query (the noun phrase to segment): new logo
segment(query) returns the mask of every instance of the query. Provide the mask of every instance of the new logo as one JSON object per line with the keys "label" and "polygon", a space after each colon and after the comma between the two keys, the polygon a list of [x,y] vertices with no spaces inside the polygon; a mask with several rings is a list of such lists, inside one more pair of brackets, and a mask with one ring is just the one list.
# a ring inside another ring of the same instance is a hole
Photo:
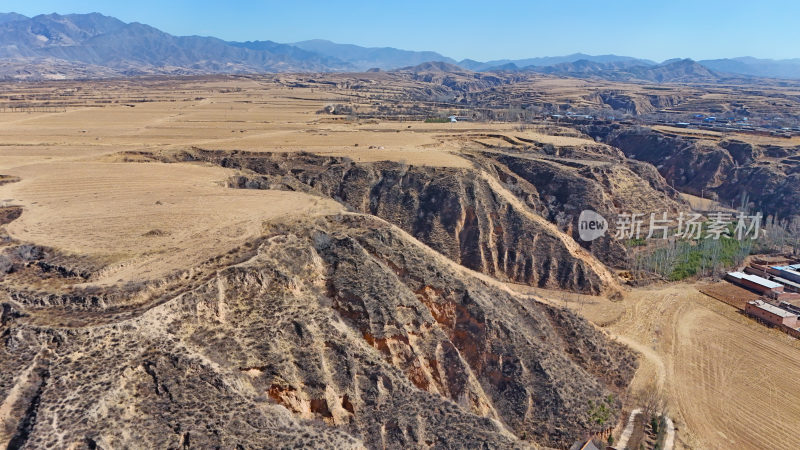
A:
{"label": "new logo", "polygon": [[605,235],[605,234],[608,229],[608,223],[606,219],[595,211],[589,210],[583,210],[578,218],[579,236],[583,241],[592,241]]}

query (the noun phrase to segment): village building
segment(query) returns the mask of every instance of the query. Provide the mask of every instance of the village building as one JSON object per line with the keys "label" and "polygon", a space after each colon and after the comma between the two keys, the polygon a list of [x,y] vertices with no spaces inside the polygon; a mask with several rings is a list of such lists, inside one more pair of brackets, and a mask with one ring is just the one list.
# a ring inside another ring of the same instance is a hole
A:
{"label": "village building", "polygon": [[796,265],[780,266],[773,266],[772,269],[778,271],[779,273],[775,275],[785,279],[786,279],[795,283],[800,283],[800,264],[794,264]]}
{"label": "village building", "polygon": [[798,329],[798,314],[790,312],[782,308],[765,302],[761,300],[755,300],[747,303],[745,310],[746,313],[769,324],[776,326],[783,326],[794,329]]}
{"label": "village building", "polygon": [[780,293],[784,292],[784,286],[781,284],[756,275],[747,274],[742,272],[731,272],[727,274],[726,279],[734,284],[741,286],[759,293],[765,295]]}

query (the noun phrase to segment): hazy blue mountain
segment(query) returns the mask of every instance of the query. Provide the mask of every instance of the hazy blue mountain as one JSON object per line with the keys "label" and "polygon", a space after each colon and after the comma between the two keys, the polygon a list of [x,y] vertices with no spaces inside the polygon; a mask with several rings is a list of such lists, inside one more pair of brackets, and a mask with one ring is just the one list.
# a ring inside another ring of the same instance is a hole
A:
{"label": "hazy blue mountain", "polygon": [[747,57],[699,61],[673,59],[657,64],[649,60],[617,55],[589,55],[577,53],[571,55],[510,60],[506,59],[483,62],[467,59],[458,62],[433,51],[410,51],[387,47],[371,48],[322,40],[310,40],[288,45],[271,41],[228,42],[212,37],[190,36],[174,36],[144,24],[128,23],[98,13],[61,15],[49,14],[29,18],[15,13],[0,13],[0,58],[6,67],[21,67],[29,74],[46,73],[68,76],[101,76],[168,73],[187,74],[219,73],[365,71],[374,68],[385,70],[417,68],[442,72],[457,72],[465,70],[477,72],[531,72],[574,77],[597,77],[612,80],[639,80],[663,82],[704,82],[733,77],[800,78],[800,59],[770,60]]}
{"label": "hazy blue mountain", "polygon": [[641,81],[664,82],[713,82],[723,78],[721,75],[690,59],[678,59],[668,61],[664,63],[655,65],[643,65],[632,61],[600,62],[584,60],[541,67],[537,66],[531,66],[521,69],[525,71],[554,75],[584,78],[590,77],[599,78],[615,81]]}
{"label": "hazy blue mountain", "polygon": [[461,66],[470,70],[477,71],[497,70],[496,68],[513,64],[518,67],[543,67],[580,61],[586,61],[598,63],[616,63],[621,62],[630,63],[634,63],[638,65],[655,65],[655,62],[648,60],[625,56],[613,55],[590,55],[579,53],[569,55],[549,57],[540,57],[514,60],[508,59],[495,60],[486,62],[480,62],[472,60],[463,60],[458,63]]}
{"label": "hazy blue mountain", "polygon": [[343,61],[337,58],[305,50],[299,47],[293,45],[277,43],[272,41],[248,41],[246,42],[228,42],[230,45],[257,51],[265,51],[273,54],[295,59],[299,61],[313,61],[315,64],[327,66],[340,70],[350,70],[354,71],[359,69],[349,62]]}
{"label": "hazy blue mountain", "polygon": [[532,58],[512,61],[520,67],[531,66],[545,66],[568,62],[573,62],[583,60],[600,63],[635,63],[639,65],[656,65],[654,61],[632,57],[611,54],[601,55],[590,55],[579,53],[564,56]]}
{"label": "hazy blue mountain", "polygon": [[545,66],[525,66],[521,70],[526,71],[558,75],[577,76],[588,76],[593,75],[597,76],[606,73],[625,71],[634,68],[638,71],[642,68],[654,67],[649,65],[642,65],[632,61],[601,62],[582,59],[574,62],[566,62]]}
{"label": "hazy blue mountain", "polygon": [[661,82],[712,82],[721,79],[721,75],[690,59],[683,59],[678,61],[652,66],[635,66],[625,69],[637,78],[643,80]]}
{"label": "hazy blue mountain", "polygon": [[457,62],[436,52],[424,51],[409,51],[389,47],[375,48],[365,47],[349,44],[340,44],[325,40],[316,39],[294,43],[293,45],[302,49],[346,62],[360,70],[366,70],[372,68],[380,68],[386,70],[412,66],[431,61],[440,61],[453,64]]}
{"label": "hazy blue mountain", "polygon": [[116,19],[98,14],[76,15],[66,15],[49,14],[4,23],[0,25],[0,58],[48,56],[48,52],[52,49],[71,47],[79,47],[88,40],[96,36],[116,31],[124,27],[124,23]]}
{"label": "hazy blue mountain", "polygon": [[487,63],[477,61],[470,59],[465,59],[458,62],[457,65],[465,69],[473,71],[477,71],[490,67],[485,64]]}
{"label": "hazy blue mountain", "polygon": [[492,67],[489,71],[502,72],[518,72],[521,68],[516,64],[512,62],[511,62],[497,66]]}
{"label": "hazy blue mountain", "polygon": [[27,19],[27,17],[23,15],[11,12],[12,13],[0,13],[0,24],[19,20],[23,20]]}
{"label": "hazy blue mountain", "polygon": [[0,24],[0,58],[12,60],[20,58],[43,62],[58,61],[88,64],[115,69],[121,74],[150,73],[222,73],[353,70],[348,64],[288,45],[268,42],[252,43],[230,43],[216,38],[193,36],[177,37],[140,23],[125,23],[114,18],[95,13],[91,14],[65,15],[49,14]]}
{"label": "hazy blue mountain", "polygon": [[730,73],[762,77],[800,79],[800,58],[780,60],[766,59],[759,59],[751,57],[737,57],[739,58],[705,60],[699,61],[699,63],[713,70]]}
{"label": "hazy blue mountain", "polygon": [[431,61],[429,62],[425,62],[417,65],[395,69],[395,71],[398,71],[414,73],[429,73],[433,72],[456,73],[465,73],[469,71],[457,65],[451,63],[440,61]]}

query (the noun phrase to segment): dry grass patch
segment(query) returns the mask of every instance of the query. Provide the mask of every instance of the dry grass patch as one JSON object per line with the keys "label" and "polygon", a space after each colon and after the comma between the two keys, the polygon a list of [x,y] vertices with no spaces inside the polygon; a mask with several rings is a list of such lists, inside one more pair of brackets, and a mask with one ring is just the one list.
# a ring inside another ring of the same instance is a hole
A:
{"label": "dry grass patch", "polygon": [[69,253],[86,255],[113,263],[114,270],[106,271],[105,282],[150,279],[181,268],[186,269],[228,250],[261,233],[263,222],[291,216],[334,213],[341,208],[335,201],[293,192],[226,189],[221,183],[234,172],[220,168],[186,164],[71,162],[22,166],[12,172],[23,180],[0,188],[1,196],[23,206],[24,214],[6,227],[11,236],[20,240],[56,248]]}

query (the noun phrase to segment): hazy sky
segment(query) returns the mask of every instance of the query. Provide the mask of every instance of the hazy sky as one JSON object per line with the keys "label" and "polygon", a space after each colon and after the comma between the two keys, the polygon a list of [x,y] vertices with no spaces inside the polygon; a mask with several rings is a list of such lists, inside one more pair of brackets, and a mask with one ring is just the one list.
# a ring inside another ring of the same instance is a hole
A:
{"label": "hazy sky", "polygon": [[356,0],[307,1],[301,0],[264,1],[154,0],[112,1],[86,0],[1,0],[0,11],[13,11],[30,16],[49,12],[66,13],[100,12],[128,22],[139,21],[176,35],[211,35],[227,40],[268,40],[288,42],[317,38],[368,46],[387,46],[415,50],[433,50],[456,59],[469,58],[480,60],[564,55],[577,52],[600,54],[612,53],[661,60],[677,57],[704,59],[743,56],[771,58],[800,58],[800,1],[682,0],[656,1],[638,0],[495,1],[449,0],[364,1]]}

